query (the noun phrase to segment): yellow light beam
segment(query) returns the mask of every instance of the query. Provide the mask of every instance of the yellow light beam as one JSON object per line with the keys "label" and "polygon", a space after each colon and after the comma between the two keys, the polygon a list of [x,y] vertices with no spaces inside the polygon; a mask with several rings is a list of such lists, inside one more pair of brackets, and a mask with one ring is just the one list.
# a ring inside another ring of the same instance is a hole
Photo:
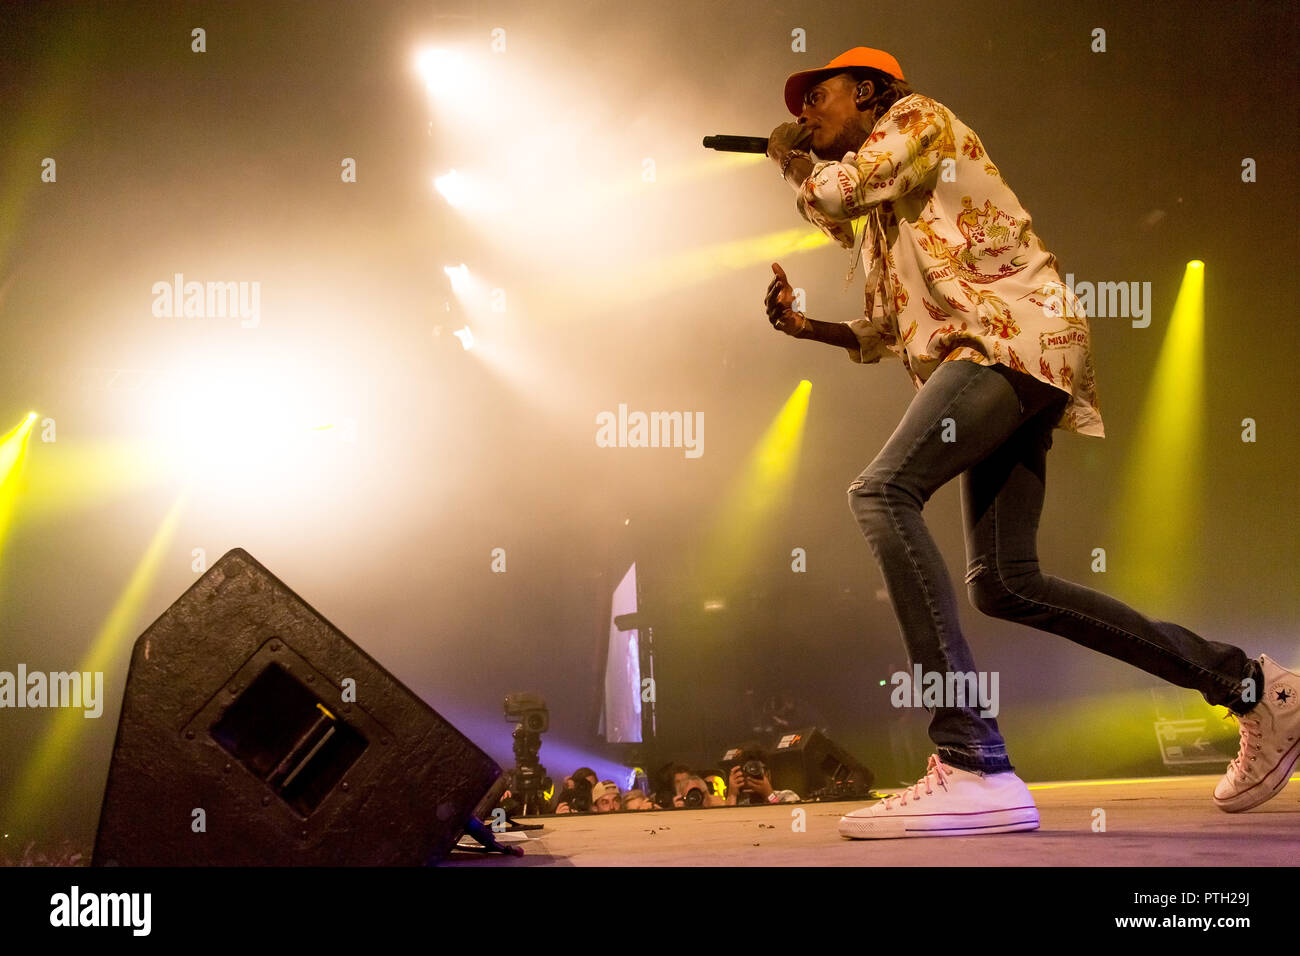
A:
{"label": "yellow light beam", "polygon": [[1171,608],[1187,596],[1196,557],[1192,530],[1201,527],[1200,476],[1205,465],[1203,436],[1204,342],[1204,265],[1199,260],[1188,263],[1138,423],[1117,520],[1117,552],[1110,556],[1110,569],[1152,608]]}
{"label": "yellow light beam", "polygon": [[770,536],[773,519],[792,499],[811,391],[811,381],[802,380],[759,440],[724,501],[715,525],[702,552],[701,563],[694,578],[701,587],[727,590],[753,570],[762,541]]}
{"label": "yellow light beam", "polygon": [[170,479],[175,468],[174,450],[157,441],[89,440],[61,440],[56,443],[41,446],[42,451],[29,462],[23,502],[23,520],[65,519],[71,513],[100,505],[119,495]]}
{"label": "yellow light beam", "polygon": [[632,257],[621,261],[632,264],[602,270],[566,287],[565,312],[574,315],[609,309],[611,305],[626,301],[645,302],[648,296],[658,297],[673,294],[731,272],[763,265],[764,271],[755,278],[755,293],[748,305],[741,303],[739,307],[750,308],[758,318],[763,315],[761,300],[772,273],[767,264],[827,245],[832,241],[824,234],[807,226],[696,247],[669,256],[644,260]]}
{"label": "yellow light beam", "polygon": [[[1016,764],[1036,768],[1034,774],[1061,782],[1080,772],[1105,775],[1106,780],[1140,771],[1161,759],[1156,727],[1160,705],[1149,688],[1072,696],[1058,703],[1035,703],[1004,710],[997,718],[1006,739],[1011,742]],[[1185,695],[1180,720],[1205,720],[1204,735],[1228,743],[1237,736],[1237,727],[1225,708],[1208,705],[1194,690],[1169,688],[1171,694]],[[1222,773],[1230,758],[1225,756],[1220,766],[1207,765],[1206,772]],[[1165,700],[1168,707],[1175,698]],[[1063,748],[1060,741],[1071,742]]]}
{"label": "yellow light beam", "polygon": [[[119,598],[111,610],[78,668],[82,672],[104,672],[116,661],[137,627],[139,615],[157,577],[157,573],[173,537],[188,495],[183,492],[175,501],[163,519]],[[42,800],[48,798],[53,780],[65,767],[87,725],[84,708],[63,706],[55,711],[51,725],[36,747],[23,770],[18,776],[4,817],[5,827],[28,827]]]}
{"label": "yellow light beam", "polygon": [[29,436],[37,416],[33,411],[0,439],[0,559],[2,559],[9,528],[23,481]]}
{"label": "yellow light beam", "polygon": [[670,164],[656,165],[653,181],[647,180],[639,173],[602,179],[593,186],[584,187],[593,201],[599,203],[626,202],[626,195],[642,188],[671,187],[692,182],[709,176],[723,174],[772,162],[765,154],[708,151],[708,155],[677,165]]}

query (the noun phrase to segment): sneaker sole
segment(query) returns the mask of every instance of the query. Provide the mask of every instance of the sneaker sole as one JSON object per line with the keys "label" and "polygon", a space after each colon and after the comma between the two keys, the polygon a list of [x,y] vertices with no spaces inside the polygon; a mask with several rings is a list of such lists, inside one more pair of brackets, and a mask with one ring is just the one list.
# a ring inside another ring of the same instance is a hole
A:
{"label": "sneaker sole", "polygon": [[1039,829],[1040,822],[1037,807],[1030,806],[1003,810],[953,814],[932,814],[901,817],[842,817],[839,826],[839,834],[846,839],[881,839],[913,837],[964,836],[1003,833]]}
{"label": "sneaker sole", "polygon": [[1260,781],[1240,793],[1226,799],[1214,798],[1215,804],[1222,810],[1230,813],[1241,812],[1252,809],[1270,800],[1284,789],[1300,756],[1300,740],[1283,755],[1280,762]]}

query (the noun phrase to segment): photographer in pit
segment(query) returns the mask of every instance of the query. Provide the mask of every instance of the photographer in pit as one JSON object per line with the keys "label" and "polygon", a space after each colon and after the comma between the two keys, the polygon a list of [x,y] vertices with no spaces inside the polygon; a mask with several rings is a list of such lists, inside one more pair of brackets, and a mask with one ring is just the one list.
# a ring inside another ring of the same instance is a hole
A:
{"label": "photographer in pit", "polygon": [[710,792],[708,784],[698,775],[689,774],[680,776],[677,782],[677,793],[673,801],[674,807],[697,809],[715,805],[713,796]]}
{"label": "photographer in pit", "polygon": [[565,779],[565,789],[557,795],[554,813],[559,814],[590,812],[593,808],[593,788],[598,782],[598,778],[594,771],[584,767],[576,770],[572,776]]}
{"label": "photographer in pit", "polygon": [[741,752],[730,771],[728,792],[726,804],[730,806],[740,806],[799,802],[800,796],[792,790],[778,790],[774,787],[764,753],[756,750],[746,750]]}
{"label": "photographer in pit", "polygon": [[614,781],[607,780],[597,783],[592,789],[591,794],[593,802],[593,808],[596,813],[610,813],[623,810],[622,797],[618,787]]}
{"label": "photographer in pit", "polygon": [[623,805],[623,811],[636,811],[653,810],[655,808],[650,800],[642,790],[638,789],[629,790],[624,796]]}
{"label": "photographer in pit", "polygon": [[692,774],[688,768],[678,763],[667,763],[654,774],[654,791],[649,796],[655,809],[670,809],[678,805],[677,801],[682,792],[685,782]]}
{"label": "photographer in pit", "polygon": [[727,805],[725,779],[717,772],[708,772],[700,775],[691,774],[678,781],[678,794],[674,800],[674,806],[692,808],[709,808]]}

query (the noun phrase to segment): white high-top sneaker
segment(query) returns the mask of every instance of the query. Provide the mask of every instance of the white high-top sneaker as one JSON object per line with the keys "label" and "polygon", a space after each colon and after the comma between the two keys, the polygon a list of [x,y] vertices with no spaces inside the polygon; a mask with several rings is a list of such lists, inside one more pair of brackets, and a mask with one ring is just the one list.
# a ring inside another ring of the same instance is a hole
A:
{"label": "white high-top sneaker", "polygon": [[1214,802],[1224,812],[1239,812],[1251,809],[1269,800],[1284,788],[1300,756],[1300,674],[1287,670],[1265,655],[1259,657],[1263,673],[1263,689],[1257,704],[1246,714],[1237,716],[1241,738],[1239,752],[1214,790]]}
{"label": "white high-top sneaker", "polygon": [[877,803],[843,816],[839,825],[840,836],[855,839],[868,839],[937,836],[964,836],[1038,829],[1040,816],[1026,785],[1014,772],[981,775],[945,765],[936,754],[930,756],[925,776],[914,785]]}

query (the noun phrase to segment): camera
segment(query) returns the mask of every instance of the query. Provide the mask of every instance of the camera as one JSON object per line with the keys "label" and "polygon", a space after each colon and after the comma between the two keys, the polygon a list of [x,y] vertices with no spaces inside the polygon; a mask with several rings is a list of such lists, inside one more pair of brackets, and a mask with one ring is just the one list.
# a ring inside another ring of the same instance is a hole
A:
{"label": "camera", "polygon": [[592,795],[592,784],[586,777],[574,779],[573,787],[567,788],[560,792],[556,801],[557,806],[561,803],[567,804],[571,811],[583,813],[591,811],[593,806]]}
{"label": "camera", "polygon": [[692,784],[683,792],[682,797],[684,806],[690,808],[699,808],[704,805],[706,797],[706,792],[698,785]]}
{"label": "camera", "polygon": [[542,695],[535,693],[514,693],[506,695],[504,702],[505,718],[507,722],[518,722],[526,733],[539,734],[546,732],[549,727],[549,714]]}
{"label": "camera", "polygon": [[751,781],[770,779],[770,771],[765,762],[764,753],[756,748],[734,748],[724,753],[723,764],[728,770],[728,776],[738,768],[743,778],[736,788],[734,803],[741,806],[756,805],[763,802],[756,791],[751,788]]}

